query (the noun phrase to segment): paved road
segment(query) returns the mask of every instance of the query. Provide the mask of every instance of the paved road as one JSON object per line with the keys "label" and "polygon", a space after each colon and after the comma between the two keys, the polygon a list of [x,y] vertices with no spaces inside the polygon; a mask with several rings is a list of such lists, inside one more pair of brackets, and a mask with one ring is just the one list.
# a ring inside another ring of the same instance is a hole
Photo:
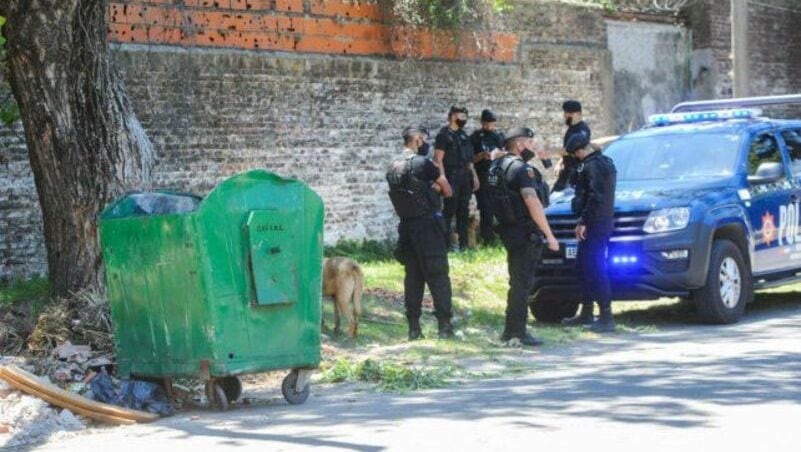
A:
{"label": "paved road", "polygon": [[381,394],[343,394],[341,390],[329,390],[312,396],[305,406],[291,407],[282,404],[227,413],[201,413],[198,420],[184,414],[153,425],[111,429],[46,446],[48,450],[116,451],[183,450],[293,450],[314,448],[367,451],[392,450],[578,450],[722,450],[724,446],[742,450],[800,451],[798,428],[801,423],[801,304],[758,312],[736,326],[721,327],[691,325],[669,326],[660,333],[636,336],[621,336],[526,356],[537,363],[537,369],[512,378],[480,381],[454,388],[401,395]]}

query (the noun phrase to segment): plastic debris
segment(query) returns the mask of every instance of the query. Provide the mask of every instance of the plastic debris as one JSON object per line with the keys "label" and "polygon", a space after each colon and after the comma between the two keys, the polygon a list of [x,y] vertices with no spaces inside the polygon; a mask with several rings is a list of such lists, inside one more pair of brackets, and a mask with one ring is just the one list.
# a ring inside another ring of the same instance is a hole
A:
{"label": "plastic debris", "polygon": [[167,416],[174,414],[175,410],[172,404],[168,399],[163,389],[160,385],[151,382],[135,380],[122,380],[119,388],[116,387],[111,377],[106,372],[101,372],[89,382],[94,400],[119,406]]}

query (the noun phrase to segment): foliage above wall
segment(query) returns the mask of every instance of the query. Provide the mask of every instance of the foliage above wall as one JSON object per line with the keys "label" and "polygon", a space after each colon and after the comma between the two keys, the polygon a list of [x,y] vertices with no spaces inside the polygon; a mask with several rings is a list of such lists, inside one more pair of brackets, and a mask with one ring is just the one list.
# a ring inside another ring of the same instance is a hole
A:
{"label": "foliage above wall", "polygon": [[507,11],[511,8],[508,0],[388,0],[393,16],[400,21],[409,25],[437,28],[457,28],[468,25],[472,28],[497,28],[502,24],[496,20],[499,13]]}
{"label": "foliage above wall", "polygon": [[677,13],[697,0],[582,0],[586,3],[598,5],[609,11],[653,13],[658,13],[662,14],[669,13]]}
{"label": "foliage above wall", "polygon": [[[10,127],[15,122],[19,119],[19,110],[11,92],[5,73],[5,52],[4,45],[6,41],[4,37],[0,33],[0,126]],[[0,16],[0,31],[6,21],[5,17]]]}

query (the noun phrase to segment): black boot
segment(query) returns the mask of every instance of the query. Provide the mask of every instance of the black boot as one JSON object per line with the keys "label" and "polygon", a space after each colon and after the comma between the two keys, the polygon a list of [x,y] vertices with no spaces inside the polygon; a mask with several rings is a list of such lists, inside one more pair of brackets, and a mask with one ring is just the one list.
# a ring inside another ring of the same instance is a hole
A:
{"label": "black boot", "polygon": [[421,329],[419,319],[408,319],[409,327],[409,336],[408,334],[409,341],[414,341],[424,339]]}
{"label": "black boot", "polygon": [[593,311],[593,304],[582,304],[580,311],[576,316],[569,318],[563,319],[560,323],[564,326],[574,327],[581,326],[588,326],[592,324],[594,320]]}
{"label": "black boot", "polygon": [[438,326],[438,335],[439,339],[452,339],[455,335],[453,326],[449,320],[439,321]]}
{"label": "black boot", "polygon": [[502,343],[506,346],[526,346],[533,347],[542,345],[544,343],[542,341],[536,338],[527,332],[520,336],[512,336],[504,332],[500,339]]}
{"label": "black boot", "polygon": [[612,315],[611,308],[602,308],[601,313],[597,321],[594,322],[587,328],[591,331],[598,333],[613,333],[616,329],[616,325]]}

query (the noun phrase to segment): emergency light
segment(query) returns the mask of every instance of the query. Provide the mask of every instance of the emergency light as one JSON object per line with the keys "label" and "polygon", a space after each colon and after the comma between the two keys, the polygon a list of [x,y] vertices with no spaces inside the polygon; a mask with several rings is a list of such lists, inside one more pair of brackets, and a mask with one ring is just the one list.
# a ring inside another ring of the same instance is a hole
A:
{"label": "emergency light", "polygon": [[631,255],[620,255],[618,256],[614,256],[611,260],[614,265],[623,265],[636,264],[639,260],[637,256]]}
{"label": "emergency light", "polygon": [[726,110],[719,110],[679,113],[672,113],[651,115],[648,120],[649,125],[654,126],[664,126],[674,124],[681,124],[712,121],[719,121],[733,119],[748,119],[761,116],[763,110],[757,109],[730,109]]}

